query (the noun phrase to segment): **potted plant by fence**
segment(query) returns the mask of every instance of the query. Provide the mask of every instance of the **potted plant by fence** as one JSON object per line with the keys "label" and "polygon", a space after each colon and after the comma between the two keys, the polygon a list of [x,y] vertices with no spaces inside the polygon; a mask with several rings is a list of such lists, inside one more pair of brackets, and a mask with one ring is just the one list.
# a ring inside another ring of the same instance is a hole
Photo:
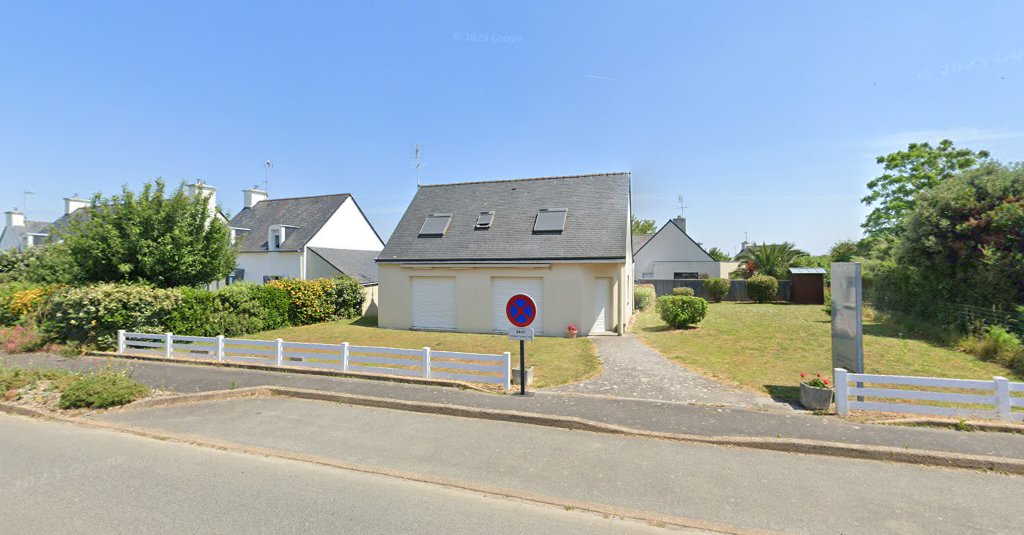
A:
{"label": "potted plant by fence", "polygon": [[808,381],[806,373],[801,372],[800,393],[799,400],[802,405],[808,409],[818,411],[822,411],[826,410],[830,407],[833,396],[833,392],[828,378],[822,378],[821,374],[817,372],[817,376]]}
{"label": "potted plant by fence", "polygon": [[570,324],[567,328],[567,333],[569,338],[576,338],[578,331],[577,327],[573,324]]}

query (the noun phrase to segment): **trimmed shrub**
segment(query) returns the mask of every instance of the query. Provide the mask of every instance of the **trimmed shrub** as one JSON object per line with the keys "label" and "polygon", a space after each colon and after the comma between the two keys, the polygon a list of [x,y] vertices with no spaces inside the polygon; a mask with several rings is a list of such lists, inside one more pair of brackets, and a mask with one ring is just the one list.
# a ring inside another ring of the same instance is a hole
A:
{"label": "trimmed shrub", "polygon": [[656,310],[663,321],[672,327],[678,329],[694,325],[703,320],[706,315],[708,305],[706,300],[697,297],[672,295],[659,297],[656,301]]}
{"label": "trimmed shrub", "polygon": [[362,307],[365,297],[365,293],[362,285],[352,277],[344,276],[330,279],[333,285],[335,314],[337,317],[352,318],[360,316],[362,312]]}
{"label": "trimmed shrub", "polygon": [[694,296],[695,294],[694,290],[689,287],[677,287],[673,289],[673,295],[680,296]]}
{"label": "trimmed shrub", "polygon": [[268,286],[280,288],[286,292],[290,298],[290,303],[288,315],[289,322],[294,325],[305,325],[327,321],[336,318],[335,294],[335,284],[329,279],[300,280],[296,279],[281,279],[270,282]]}
{"label": "trimmed shrub", "polygon": [[193,336],[213,336],[222,335],[230,337],[279,328],[288,324],[288,316],[290,297],[282,288],[239,282],[214,292],[191,288],[183,288],[181,301],[168,317],[166,331]]}
{"label": "trimmed shrub", "polygon": [[120,329],[137,332],[155,333],[164,332],[170,316],[182,299],[181,289],[159,289],[144,285],[105,283],[89,286],[64,288],[54,293],[48,302],[41,328],[45,334],[60,341],[81,343],[107,350],[116,346],[116,331]]}
{"label": "trimmed shrub", "polygon": [[653,304],[656,297],[656,293],[653,285],[646,284],[644,285],[639,285],[634,288],[634,307],[638,310],[646,310]]}
{"label": "trimmed shrub", "polygon": [[832,315],[832,296],[830,288],[825,288],[824,293],[824,300],[823,309],[826,314],[830,316]]}
{"label": "trimmed shrub", "polygon": [[731,288],[731,284],[730,280],[721,278],[710,278],[703,281],[705,291],[706,291],[711,301],[716,302],[721,302],[728,294]]}
{"label": "trimmed shrub", "polygon": [[181,297],[177,305],[170,313],[165,324],[165,331],[190,336],[216,336],[221,334],[220,327],[213,319],[215,310],[217,306],[215,293],[201,289],[186,287],[180,289]]}
{"label": "trimmed shrub", "polygon": [[774,300],[778,292],[778,282],[775,277],[764,275],[756,275],[747,279],[747,292],[749,297],[754,301],[758,303],[765,303]]}
{"label": "trimmed shrub", "polygon": [[126,404],[146,395],[150,391],[147,387],[131,379],[127,374],[107,371],[83,376],[63,389],[59,403],[60,408],[64,409],[87,408],[104,408]]}

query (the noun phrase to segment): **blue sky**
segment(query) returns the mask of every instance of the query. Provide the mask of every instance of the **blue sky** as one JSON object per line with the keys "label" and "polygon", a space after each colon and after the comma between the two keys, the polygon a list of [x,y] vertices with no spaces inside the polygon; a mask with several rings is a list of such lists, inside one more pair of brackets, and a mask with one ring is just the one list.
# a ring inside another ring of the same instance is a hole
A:
{"label": "blue sky", "polygon": [[0,205],[22,206],[24,190],[30,190],[29,219],[54,219],[62,210],[61,198],[72,193],[112,193],[161,175],[173,182],[198,177],[219,188],[220,203],[232,213],[240,210],[242,189],[263,181],[263,160],[272,159],[271,194],[275,197],[351,192],[386,239],[415,192],[413,145],[423,145],[422,182],[431,183],[632,170],[634,213],[660,222],[678,214],[677,195],[684,195],[691,234],[704,244],[735,252],[747,231],[752,241],[792,241],[811,252],[824,252],[834,240],[859,237],[865,183],[880,172],[873,158],[916,141],[951,137],[958,145],[988,149],[1003,161],[1024,160],[1024,44],[1020,31],[1024,2],[827,2],[507,3],[384,3],[74,2],[65,3],[0,1]]}

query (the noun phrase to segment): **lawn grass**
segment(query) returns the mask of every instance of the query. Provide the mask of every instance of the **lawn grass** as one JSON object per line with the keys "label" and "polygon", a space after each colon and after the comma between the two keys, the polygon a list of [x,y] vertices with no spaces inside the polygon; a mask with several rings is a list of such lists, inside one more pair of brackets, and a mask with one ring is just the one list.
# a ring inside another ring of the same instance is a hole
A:
{"label": "lawn grass", "polygon": [[[346,342],[356,345],[418,349],[424,347],[439,350],[478,353],[499,354],[507,351],[512,353],[514,366],[518,366],[518,343],[510,340],[504,335],[392,330],[377,327],[375,318],[359,318],[267,331],[250,336],[257,339],[269,339],[280,338],[286,341],[335,344]],[[526,342],[527,366],[535,366],[534,387],[540,388],[575,382],[594,376],[601,370],[592,341],[582,338],[572,339],[562,338],[538,337],[532,342]]]}
{"label": "lawn grass", "polygon": [[[711,376],[782,399],[793,400],[798,399],[799,372],[831,374],[830,317],[817,305],[711,303],[705,320],[694,329],[672,330],[652,310],[639,314],[634,331],[643,341],[669,358]],[[941,343],[932,341],[922,332],[911,332],[895,323],[864,320],[864,364],[866,373],[976,379],[988,379],[999,375],[1015,380],[1020,378],[1004,367],[952,349]]]}

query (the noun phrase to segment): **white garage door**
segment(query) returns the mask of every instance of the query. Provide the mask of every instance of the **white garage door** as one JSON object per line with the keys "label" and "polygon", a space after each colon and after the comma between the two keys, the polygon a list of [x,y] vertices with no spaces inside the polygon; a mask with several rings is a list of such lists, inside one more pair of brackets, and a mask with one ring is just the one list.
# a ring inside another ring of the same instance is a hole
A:
{"label": "white garage door", "polygon": [[420,329],[456,330],[456,287],[454,278],[438,277],[412,277],[412,328]]}
{"label": "white garage door", "polygon": [[534,300],[538,307],[537,315],[531,326],[537,335],[543,331],[543,278],[492,278],[492,295],[493,327],[495,331],[505,332],[514,326],[507,319],[505,307],[509,299],[514,295],[522,293],[529,295]]}
{"label": "white garage door", "polygon": [[611,278],[595,278],[595,321],[589,333],[601,333],[608,332],[608,320],[611,315]]}

